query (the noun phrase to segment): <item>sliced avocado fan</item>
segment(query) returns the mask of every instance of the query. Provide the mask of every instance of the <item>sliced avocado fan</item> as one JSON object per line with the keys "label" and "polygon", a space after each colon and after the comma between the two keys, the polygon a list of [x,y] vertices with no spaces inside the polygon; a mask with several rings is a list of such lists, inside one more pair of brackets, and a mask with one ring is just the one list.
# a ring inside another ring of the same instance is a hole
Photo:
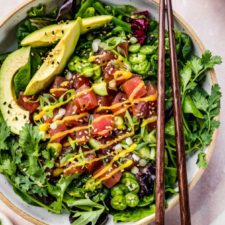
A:
{"label": "sliced avocado fan", "polygon": [[[56,43],[61,39],[71,26],[70,25],[75,22],[74,21],[67,23],[50,25],[34,32],[30,34],[22,40],[21,45],[24,46],[39,47],[52,45]],[[113,17],[109,15],[100,15],[102,16],[98,16],[82,19],[81,28],[81,34],[83,34],[91,30],[99,28],[103,26],[111,21]]]}
{"label": "sliced avocado fan", "polygon": [[13,133],[18,134],[22,128],[26,123],[29,123],[29,112],[21,108],[17,103],[17,101],[14,87],[13,82],[14,77],[18,71],[28,63],[30,59],[30,47],[24,47],[22,48],[17,50],[9,55],[5,60],[2,65],[0,72],[0,109],[4,119],[9,127]]}
{"label": "sliced avocado fan", "polygon": [[38,93],[44,89],[49,86],[54,79],[54,77],[62,72],[67,62],[73,53],[80,36],[81,30],[81,18],[76,19],[78,20],[72,22],[68,24],[68,28],[65,33],[61,39],[55,47],[48,55],[44,62],[39,69],[35,74],[28,85],[24,93],[26,95],[34,95]]}

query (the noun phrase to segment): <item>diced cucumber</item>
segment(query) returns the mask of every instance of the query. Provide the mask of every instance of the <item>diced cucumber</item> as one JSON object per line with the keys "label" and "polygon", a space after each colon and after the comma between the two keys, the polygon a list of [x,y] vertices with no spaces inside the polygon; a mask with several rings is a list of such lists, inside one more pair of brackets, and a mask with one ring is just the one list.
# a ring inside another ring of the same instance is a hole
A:
{"label": "diced cucumber", "polygon": [[156,149],[155,148],[151,148],[150,157],[151,160],[155,161],[156,157]]}
{"label": "diced cucumber", "polygon": [[94,139],[90,139],[89,142],[90,147],[94,149],[98,149],[100,146],[101,145],[99,141],[98,143],[98,141]]}
{"label": "diced cucumber", "polygon": [[102,81],[98,83],[94,83],[92,86],[93,89],[96,94],[102,96],[106,96],[108,95],[106,82]]}
{"label": "diced cucumber", "polygon": [[117,116],[114,118],[115,124],[117,129],[122,130],[126,127],[125,126],[123,118],[121,116]]}
{"label": "diced cucumber", "polygon": [[149,147],[146,146],[142,147],[142,148],[138,150],[137,154],[140,158],[145,159],[150,159],[150,156],[151,152]]}

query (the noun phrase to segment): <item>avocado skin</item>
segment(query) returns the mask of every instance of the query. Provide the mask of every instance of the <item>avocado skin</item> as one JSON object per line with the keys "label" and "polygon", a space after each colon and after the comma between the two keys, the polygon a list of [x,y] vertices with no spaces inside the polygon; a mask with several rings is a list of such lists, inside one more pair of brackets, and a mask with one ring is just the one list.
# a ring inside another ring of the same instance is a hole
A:
{"label": "avocado skin", "polygon": [[34,95],[38,93],[46,88],[51,84],[55,77],[57,75],[61,73],[65,67],[67,62],[71,56],[75,49],[77,43],[79,39],[81,30],[81,19],[79,18],[74,22],[69,24],[70,27],[68,29],[62,38],[52,51],[49,54],[39,69],[35,74],[28,85],[24,93],[26,95]]}
{"label": "avocado skin", "polygon": [[4,119],[6,122],[11,131],[12,132],[16,134],[20,134],[19,133],[25,124],[30,122],[29,119],[29,112],[21,108],[17,103],[15,92],[13,85],[13,79],[15,75],[19,70],[21,68],[29,62],[30,58],[30,47],[24,47],[22,48],[17,50],[10,54],[5,60],[2,65],[0,72],[0,109]]}
{"label": "avocado skin", "polygon": [[[74,23],[74,21],[73,21],[68,24],[58,24],[50,25],[39,30],[35,31],[26,37],[21,41],[21,45],[23,46],[40,47],[45,46],[49,46],[53,45],[59,41],[64,35],[69,28],[70,27],[70,23]],[[111,21],[113,17],[109,15],[100,15],[102,16],[98,16],[87,18],[82,19],[81,30],[81,34],[84,34],[89,31],[95,29],[99,28],[103,26]]]}

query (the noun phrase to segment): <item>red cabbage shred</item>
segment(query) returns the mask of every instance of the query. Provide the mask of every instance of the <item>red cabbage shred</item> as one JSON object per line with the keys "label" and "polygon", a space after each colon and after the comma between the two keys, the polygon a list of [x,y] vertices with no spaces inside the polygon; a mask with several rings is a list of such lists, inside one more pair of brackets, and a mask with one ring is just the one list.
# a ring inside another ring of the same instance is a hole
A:
{"label": "red cabbage shred", "polygon": [[149,25],[150,19],[150,15],[148,11],[142,11],[144,12],[140,12],[133,14],[138,17],[136,18],[132,18],[130,22],[131,22],[131,24],[132,32],[133,36],[137,38],[139,43],[142,45],[143,45],[147,37],[147,33]]}

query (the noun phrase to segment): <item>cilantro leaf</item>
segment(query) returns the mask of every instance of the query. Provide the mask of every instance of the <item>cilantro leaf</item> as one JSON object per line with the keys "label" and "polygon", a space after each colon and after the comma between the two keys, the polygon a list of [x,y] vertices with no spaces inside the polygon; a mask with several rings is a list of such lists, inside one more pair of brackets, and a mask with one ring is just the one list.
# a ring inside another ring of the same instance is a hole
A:
{"label": "cilantro leaf", "polygon": [[219,56],[212,56],[212,54],[208,49],[202,56],[202,57],[201,61],[204,66],[205,69],[212,69],[215,65],[223,63],[222,62],[222,58]]}
{"label": "cilantro leaf", "polygon": [[0,150],[6,150],[8,149],[7,140],[6,142],[7,138],[9,138],[10,134],[10,129],[7,125],[3,119],[1,115],[0,114],[1,119],[0,117]]}
{"label": "cilantro leaf", "polygon": [[27,156],[28,160],[28,173],[33,176],[39,176],[41,172],[40,171],[38,160],[39,152],[39,144],[41,140],[41,136],[38,130],[38,128],[29,124],[26,124],[20,133],[20,137],[19,142],[20,146],[22,149],[24,154]]}
{"label": "cilantro leaf", "polygon": [[192,100],[194,101],[195,105],[198,109],[206,112],[209,105],[209,103],[206,98],[201,92],[197,91],[192,95]]}
{"label": "cilantro leaf", "polygon": [[14,174],[15,174],[16,170],[16,165],[9,159],[5,159],[0,165],[0,173],[3,173],[10,176]]}
{"label": "cilantro leaf", "polygon": [[207,160],[206,159],[206,154],[204,152],[200,152],[198,155],[197,164],[199,167],[200,168],[204,168],[202,169],[207,168],[208,164]]}
{"label": "cilantro leaf", "polygon": [[187,63],[189,67],[193,71],[195,75],[199,74],[200,71],[204,68],[201,60],[199,57],[194,57],[192,60]]}
{"label": "cilantro leaf", "polygon": [[182,85],[183,89],[185,89],[191,78],[192,72],[191,68],[189,66],[185,66],[181,72],[180,75]]}

